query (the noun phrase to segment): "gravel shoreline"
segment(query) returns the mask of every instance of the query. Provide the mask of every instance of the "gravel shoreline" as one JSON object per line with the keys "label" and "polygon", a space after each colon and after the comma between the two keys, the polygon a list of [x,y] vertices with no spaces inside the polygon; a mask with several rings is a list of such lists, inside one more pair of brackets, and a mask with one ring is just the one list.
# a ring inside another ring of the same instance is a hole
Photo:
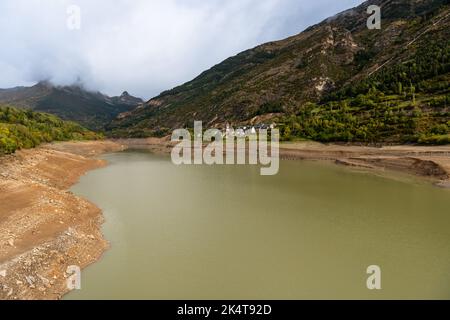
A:
{"label": "gravel shoreline", "polygon": [[103,219],[101,210],[88,201],[74,195],[68,190],[83,175],[88,171],[105,166],[106,162],[92,158],[102,153],[122,150],[124,147],[109,141],[95,141],[91,142],[68,142],[45,145],[35,149],[18,151],[15,155],[0,157],[0,300],[43,299],[50,300],[62,298],[67,291],[67,267],[74,265],[84,268],[99,259],[108,246],[100,230]]}

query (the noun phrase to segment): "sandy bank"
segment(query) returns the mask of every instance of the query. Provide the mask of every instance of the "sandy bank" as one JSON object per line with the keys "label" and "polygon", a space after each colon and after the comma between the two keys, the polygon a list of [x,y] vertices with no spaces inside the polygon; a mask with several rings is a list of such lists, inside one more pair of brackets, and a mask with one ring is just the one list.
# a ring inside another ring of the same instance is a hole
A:
{"label": "sandy bank", "polygon": [[282,158],[291,159],[328,160],[341,165],[377,170],[389,170],[402,172],[418,176],[427,178],[438,186],[445,187],[450,187],[450,146],[388,146],[379,148],[358,146],[336,145],[326,145],[317,143],[305,142],[299,142],[297,143],[289,143],[283,144],[280,153]]}
{"label": "sandy bank", "polygon": [[83,268],[97,260],[108,247],[100,231],[102,217],[100,209],[91,203],[74,195],[67,189],[78,181],[79,177],[88,171],[105,165],[104,161],[91,158],[104,152],[121,150],[123,146],[107,141],[96,141],[92,142],[71,142],[46,145],[32,150],[22,150],[13,155],[0,157],[0,299],[57,299],[67,292],[66,279],[67,266],[76,265]]}

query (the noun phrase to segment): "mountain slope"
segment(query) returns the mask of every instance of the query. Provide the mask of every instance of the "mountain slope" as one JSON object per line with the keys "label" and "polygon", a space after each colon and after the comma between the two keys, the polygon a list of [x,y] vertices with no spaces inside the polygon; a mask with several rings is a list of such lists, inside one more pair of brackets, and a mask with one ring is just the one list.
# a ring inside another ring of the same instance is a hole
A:
{"label": "mountain slope", "polygon": [[0,103],[13,105],[19,108],[30,109],[37,111],[50,113],[56,115],[64,120],[76,121],[86,127],[95,130],[101,130],[103,126],[111,121],[119,114],[133,109],[143,102],[141,99],[130,96],[126,91],[120,97],[109,97],[98,92],[90,92],[85,90],[80,86],[70,86],[62,87],[54,86],[46,82],[41,82],[36,85],[31,87],[19,87],[11,89],[0,89]]}
{"label": "mountain slope", "polygon": [[[263,121],[260,119],[280,118],[280,113],[286,116],[297,114],[309,102],[320,103],[342,88],[350,87],[407,61],[419,50],[427,47],[432,39],[448,46],[449,33],[449,6],[447,0],[372,0],[328,19],[312,27],[297,35],[281,41],[267,43],[228,59],[212,68],[186,84],[165,92],[149,101],[141,107],[115,121],[108,127],[115,136],[144,136],[169,134],[172,129],[192,125],[193,120],[201,120],[209,126],[221,127],[227,122],[235,124]],[[365,10],[370,3],[382,6],[382,30],[369,30],[366,26],[368,15]]]}

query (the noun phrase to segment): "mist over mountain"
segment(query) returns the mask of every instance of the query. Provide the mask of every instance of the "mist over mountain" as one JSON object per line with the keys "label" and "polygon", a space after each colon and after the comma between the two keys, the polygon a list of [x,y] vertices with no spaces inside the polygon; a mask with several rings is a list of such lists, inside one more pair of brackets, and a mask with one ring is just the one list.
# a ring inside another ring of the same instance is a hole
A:
{"label": "mist over mountain", "polygon": [[[216,2],[206,6],[195,3],[180,9],[177,2],[152,6],[160,16],[152,20],[155,15],[144,2],[137,1],[135,5],[109,7],[111,16],[94,19],[92,15],[98,8],[82,1],[84,25],[79,33],[56,28],[52,37],[45,36],[43,42],[40,33],[50,26],[65,22],[66,16],[53,16],[49,10],[49,24],[37,28],[37,37],[28,44],[21,43],[30,50],[17,50],[8,47],[0,54],[6,57],[0,63],[5,75],[2,79],[48,79],[35,85],[0,90],[0,102],[55,114],[63,119],[76,121],[91,129],[108,131],[110,135],[120,137],[165,136],[176,128],[192,126],[194,120],[200,120],[210,127],[222,127],[226,124],[254,124],[271,121],[279,124],[284,140],[296,137],[322,141],[374,142],[416,142],[437,139],[448,133],[450,125],[448,108],[449,100],[449,0],[371,0],[335,15],[336,8],[330,5],[331,15],[321,22],[306,28],[305,22],[292,20],[298,13],[295,9],[307,8],[312,20],[325,13],[322,0],[307,7],[304,2],[289,2],[279,8],[280,0],[257,2],[249,0],[238,3],[229,2],[220,15]],[[382,30],[368,30],[367,25],[367,7],[372,4],[382,7]],[[237,54],[210,68],[221,57],[249,44],[283,35],[296,34],[282,40],[268,42]],[[162,17],[174,17],[181,13],[186,14],[167,30],[160,26],[155,30],[153,23]],[[6,1],[5,11],[34,16],[32,12]],[[133,92],[155,93],[155,97],[146,102],[134,97]],[[117,30],[103,34],[102,26],[111,26],[111,17],[117,17]],[[99,87],[106,87],[108,92],[122,92],[124,88],[131,91],[113,97],[100,93]],[[134,23],[129,26],[121,25],[119,13]],[[68,39],[72,42],[60,52],[58,46]],[[27,32],[20,41],[24,41],[34,32],[18,27]],[[194,79],[175,87],[183,79],[189,80],[190,75]],[[279,14],[283,23],[273,23]],[[138,25],[142,33],[131,31]],[[288,31],[307,28],[302,33]],[[153,41],[142,42],[146,35]],[[362,1],[347,1],[357,5]],[[313,15],[313,8],[321,12]],[[62,8],[56,5],[48,9]]]}
{"label": "mist over mountain", "polygon": [[142,99],[131,96],[126,90],[122,95],[114,97],[110,97],[104,94],[87,90],[80,84],[68,86],[56,86],[47,81],[43,81],[31,87],[17,87],[9,89],[0,89],[0,104],[11,105],[15,107],[54,114],[65,120],[75,121],[92,130],[102,130],[104,126],[119,115],[120,113],[132,110],[142,103]]}
{"label": "mist over mountain", "polygon": [[[84,0],[71,1],[1,0],[0,5],[0,29],[8,32],[0,32],[0,40],[3,45],[0,51],[0,88],[10,88],[18,85],[31,86],[45,78],[58,86],[69,86],[80,81],[88,90],[104,92],[109,95],[120,95],[125,88],[133,95],[148,99],[166,90],[191,79],[220,61],[243,50],[268,41],[294,34],[334,13],[362,2],[362,0],[342,0],[338,1],[320,0],[229,0],[225,1],[145,0],[121,1],[98,0],[94,1]],[[74,4],[80,7],[81,28],[77,30],[67,29],[67,8]]]}

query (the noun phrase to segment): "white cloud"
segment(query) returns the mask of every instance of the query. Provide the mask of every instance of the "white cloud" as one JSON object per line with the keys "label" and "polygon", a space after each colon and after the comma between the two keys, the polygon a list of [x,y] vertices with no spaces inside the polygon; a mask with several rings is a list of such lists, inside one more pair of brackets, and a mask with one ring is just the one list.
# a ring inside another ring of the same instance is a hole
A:
{"label": "white cloud", "polygon": [[[191,79],[206,69],[230,56],[264,42],[283,38],[297,33],[310,25],[338,12],[358,4],[362,0],[207,0],[95,0],[1,0],[0,5],[0,44],[0,88],[28,84],[41,80],[48,79],[58,84],[70,84],[80,79],[90,88],[113,94],[126,90],[133,94],[148,98]],[[81,8],[81,30],[70,31],[67,27],[67,8],[74,4]]]}

